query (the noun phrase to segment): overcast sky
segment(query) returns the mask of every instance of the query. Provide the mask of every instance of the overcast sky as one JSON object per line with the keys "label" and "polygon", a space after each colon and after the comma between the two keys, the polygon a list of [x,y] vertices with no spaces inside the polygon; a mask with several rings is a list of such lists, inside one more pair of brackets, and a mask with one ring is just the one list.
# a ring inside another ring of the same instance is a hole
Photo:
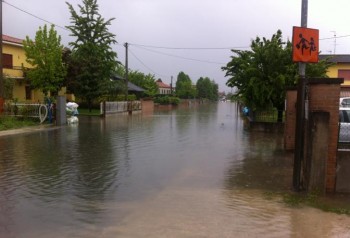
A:
{"label": "overcast sky", "polygon": [[[112,46],[118,55],[118,59],[124,63],[125,59],[125,49],[122,45],[126,42],[130,43],[129,68],[152,74],[169,84],[172,75],[176,81],[177,74],[182,71],[189,75],[194,83],[201,77],[208,77],[218,83],[221,91],[231,91],[225,85],[227,79],[221,69],[230,59],[231,53],[229,48],[249,49],[250,42],[257,36],[270,38],[278,29],[282,30],[284,39],[292,39],[292,26],[300,26],[301,6],[301,0],[98,0],[100,14],[106,19],[115,18],[108,30],[115,34],[118,45]],[[65,0],[3,0],[3,34],[23,39],[27,36],[34,38],[35,34],[39,27],[47,23],[30,15],[31,14],[57,25],[56,30],[62,37],[62,42],[66,47],[69,41],[73,40],[69,35],[69,31],[61,28],[70,24],[70,14]],[[318,29],[320,33],[320,51],[325,54],[335,53],[340,54],[350,54],[350,0],[308,0],[308,27]],[[68,0],[77,11],[83,0]],[[335,41],[334,34],[338,37]]]}

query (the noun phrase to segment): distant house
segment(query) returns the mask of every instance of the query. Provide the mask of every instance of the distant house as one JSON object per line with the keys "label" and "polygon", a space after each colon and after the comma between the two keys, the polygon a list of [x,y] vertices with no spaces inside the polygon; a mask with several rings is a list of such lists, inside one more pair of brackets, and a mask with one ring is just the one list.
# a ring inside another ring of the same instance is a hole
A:
{"label": "distant house", "polygon": [[172,94],[172,87],[170,85],[163,83],[161,79],[158,79],[156,82],[158,86],[159,90],[159,92],[158,93],[163,95]]}
{"label": "distant house", "polygon": [[335,63],[334,65],[329,67],[328,70],[327,75],[331,78],[344,78],[344,82],[341,86],[341,97],[349,97],[350,95],[350,55],[348,54],[330,55],[332,54],[322,54],[324,55],[319,55],[319,59],[322,60],[328,58],[329,58],[329,61]]}
{"label": "distant house", "polygon": [[[44,101],[44,94],[40,90],[36,90],[32,89],[29,79],[27,79],[23,71],[23,68],[30,69],[32,66],[26,62],[26,58],[25,53],[23,46],[23,40],[13,37],[5,35],[2,35],[3,50],[2,54],[3,64],[3,72],[4,76],[15,80],[13,91],[13,99],[16,99],[21,102],[26,101],[31,102]],[[58,93],[61,95],[65,93],[65,89]]]}

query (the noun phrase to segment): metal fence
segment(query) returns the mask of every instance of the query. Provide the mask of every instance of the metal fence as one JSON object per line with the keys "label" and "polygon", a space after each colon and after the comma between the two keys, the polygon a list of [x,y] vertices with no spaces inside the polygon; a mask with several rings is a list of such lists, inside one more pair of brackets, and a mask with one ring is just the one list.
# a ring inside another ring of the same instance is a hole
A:
{"label": "metal fence", "polygon": [[43,123],[46,119],[48,115],[48,108],[45,104],[33,103],[5,103],[4,106],[4,114],[8,116],[22,117],[33,118],[38,118],[40,121],[40,123]]}
{"label": "metal fence", "polygon": [[250,113],[249,112],[249,117],[250,117],[252,121],[259,122],[278,122],[278,117],[280,114],[280,121],[283,122],[285,121],[285,111],[269,110],[267,111],[258,111]]}
{"label": "metal fence", "polygon": [[100,110],[102,115],[109,114],[119,113],[124,112],[133,111],[137,111],[142,109],[140,101],[123,101],[109,102],[105,101],[107,102],[102,102],[100,105]]}

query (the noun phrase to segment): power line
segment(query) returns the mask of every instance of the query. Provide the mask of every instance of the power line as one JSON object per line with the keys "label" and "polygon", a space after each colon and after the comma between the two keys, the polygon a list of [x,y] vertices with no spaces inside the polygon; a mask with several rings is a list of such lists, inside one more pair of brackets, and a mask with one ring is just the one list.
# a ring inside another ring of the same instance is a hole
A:
{"label": "power line", "polygon": [[9,3],[3,0],[0,0],[4,3],[22,12],[27,14],[40,20],[55,26],[64,30],[70,31],[65,27],[63,27],[61,26],[44,19],[29,12],[20,8]]}
{"label": "power line", "polygon": [[[137,44],[133,44],[134,46],[138,46],[148,48],[168,49],[171,50],[217,50],[238,49],[244,49],[251,48],[247,46],[229,47],[175,47],[159,46],[149,45]],[[70,31],[67,28],[54,23],[40,17],[34,14],[20,8],[12,4],[11,4],[4,0],[0,0],[4,3],[20,11],[40,20],[53,25],[64,30]],[[350,37],[350,34],[346,35],[333,37],[329,37],[318,39],[321,40],[328,40],[333,39]]]}
{"label": "power line", "polygon": [[152,52],[158,54],[169,56],[171,57],[183,59],[193,61],[205,63],[221,65],[226,65],[226,63],[210,61],[203,60],[191,58],[175,55],[158,51],[145,48],[141,46],[133,45],[135,44],[129,44],[131,45],[144,50]]}
{"label": "power line", "polygon": [[247,46],[231,47],[170,47],[160,46],[148,45],[136,44],[132,44],[132,45],[140,47],[149,48],[165,49],[174,50],[219,50],[236,49],[242,49],[251,48]]}
{"label": "power line", "polygon": [[328,40],[332,39],[333,40],[339,38],[343,38],[350,37],[350,35],[345,35],[341,36],[335,36],[326,38],[318,39],[321,40]]}
{"label": "power line", "polygon": [[168,76],[160,74],[156,72],[145,64],[144,62],[143,64],[143,60],[142,62],[129,48],[129,51],[142,65],[155,74],[160,76],[163,77],[168,77]]}

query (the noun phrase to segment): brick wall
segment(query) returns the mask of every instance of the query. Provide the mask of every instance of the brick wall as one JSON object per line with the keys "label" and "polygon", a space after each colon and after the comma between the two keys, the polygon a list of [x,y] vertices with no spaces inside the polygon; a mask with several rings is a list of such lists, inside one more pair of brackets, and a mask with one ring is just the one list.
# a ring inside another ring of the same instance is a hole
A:
{"label": "brick wall", "polygon": [[322,111],[329,112],[330,116],[329,127],[329,134],[328,155],[326,166],[326,192],[335,192],[336,178],[337,154],[338,133],[339,111],[340,84],[333,84],[325,83],[321,84],[316,81],[312,81],[310,87],[309,96],[310,94],[309,108],[310,112],[313,111]]}
{"label": "brick wall", "polygon": [[[335,192],[336,176],[337,154],[338,132],[339,108],[340,88],[340,84],[344,81],[341,79],[309,79],[309,112],[316,111],[324,111],[330,113],[329,130],[329,139],[326,169],[326,192]],[[286,150],[294,150],[295,142],[296,105],[297,93],[296,90],[288,90],[286,97],[287,101],[286,106],[286,118],[285,125],[284,144]],[[308,145],[307,141],[304,142]]]}
{"label": "brick wall", "polygon": [[152,100],[145,100],[141,99],[142,111],[143,114],[153,114],[154,108],[154,101]]}

